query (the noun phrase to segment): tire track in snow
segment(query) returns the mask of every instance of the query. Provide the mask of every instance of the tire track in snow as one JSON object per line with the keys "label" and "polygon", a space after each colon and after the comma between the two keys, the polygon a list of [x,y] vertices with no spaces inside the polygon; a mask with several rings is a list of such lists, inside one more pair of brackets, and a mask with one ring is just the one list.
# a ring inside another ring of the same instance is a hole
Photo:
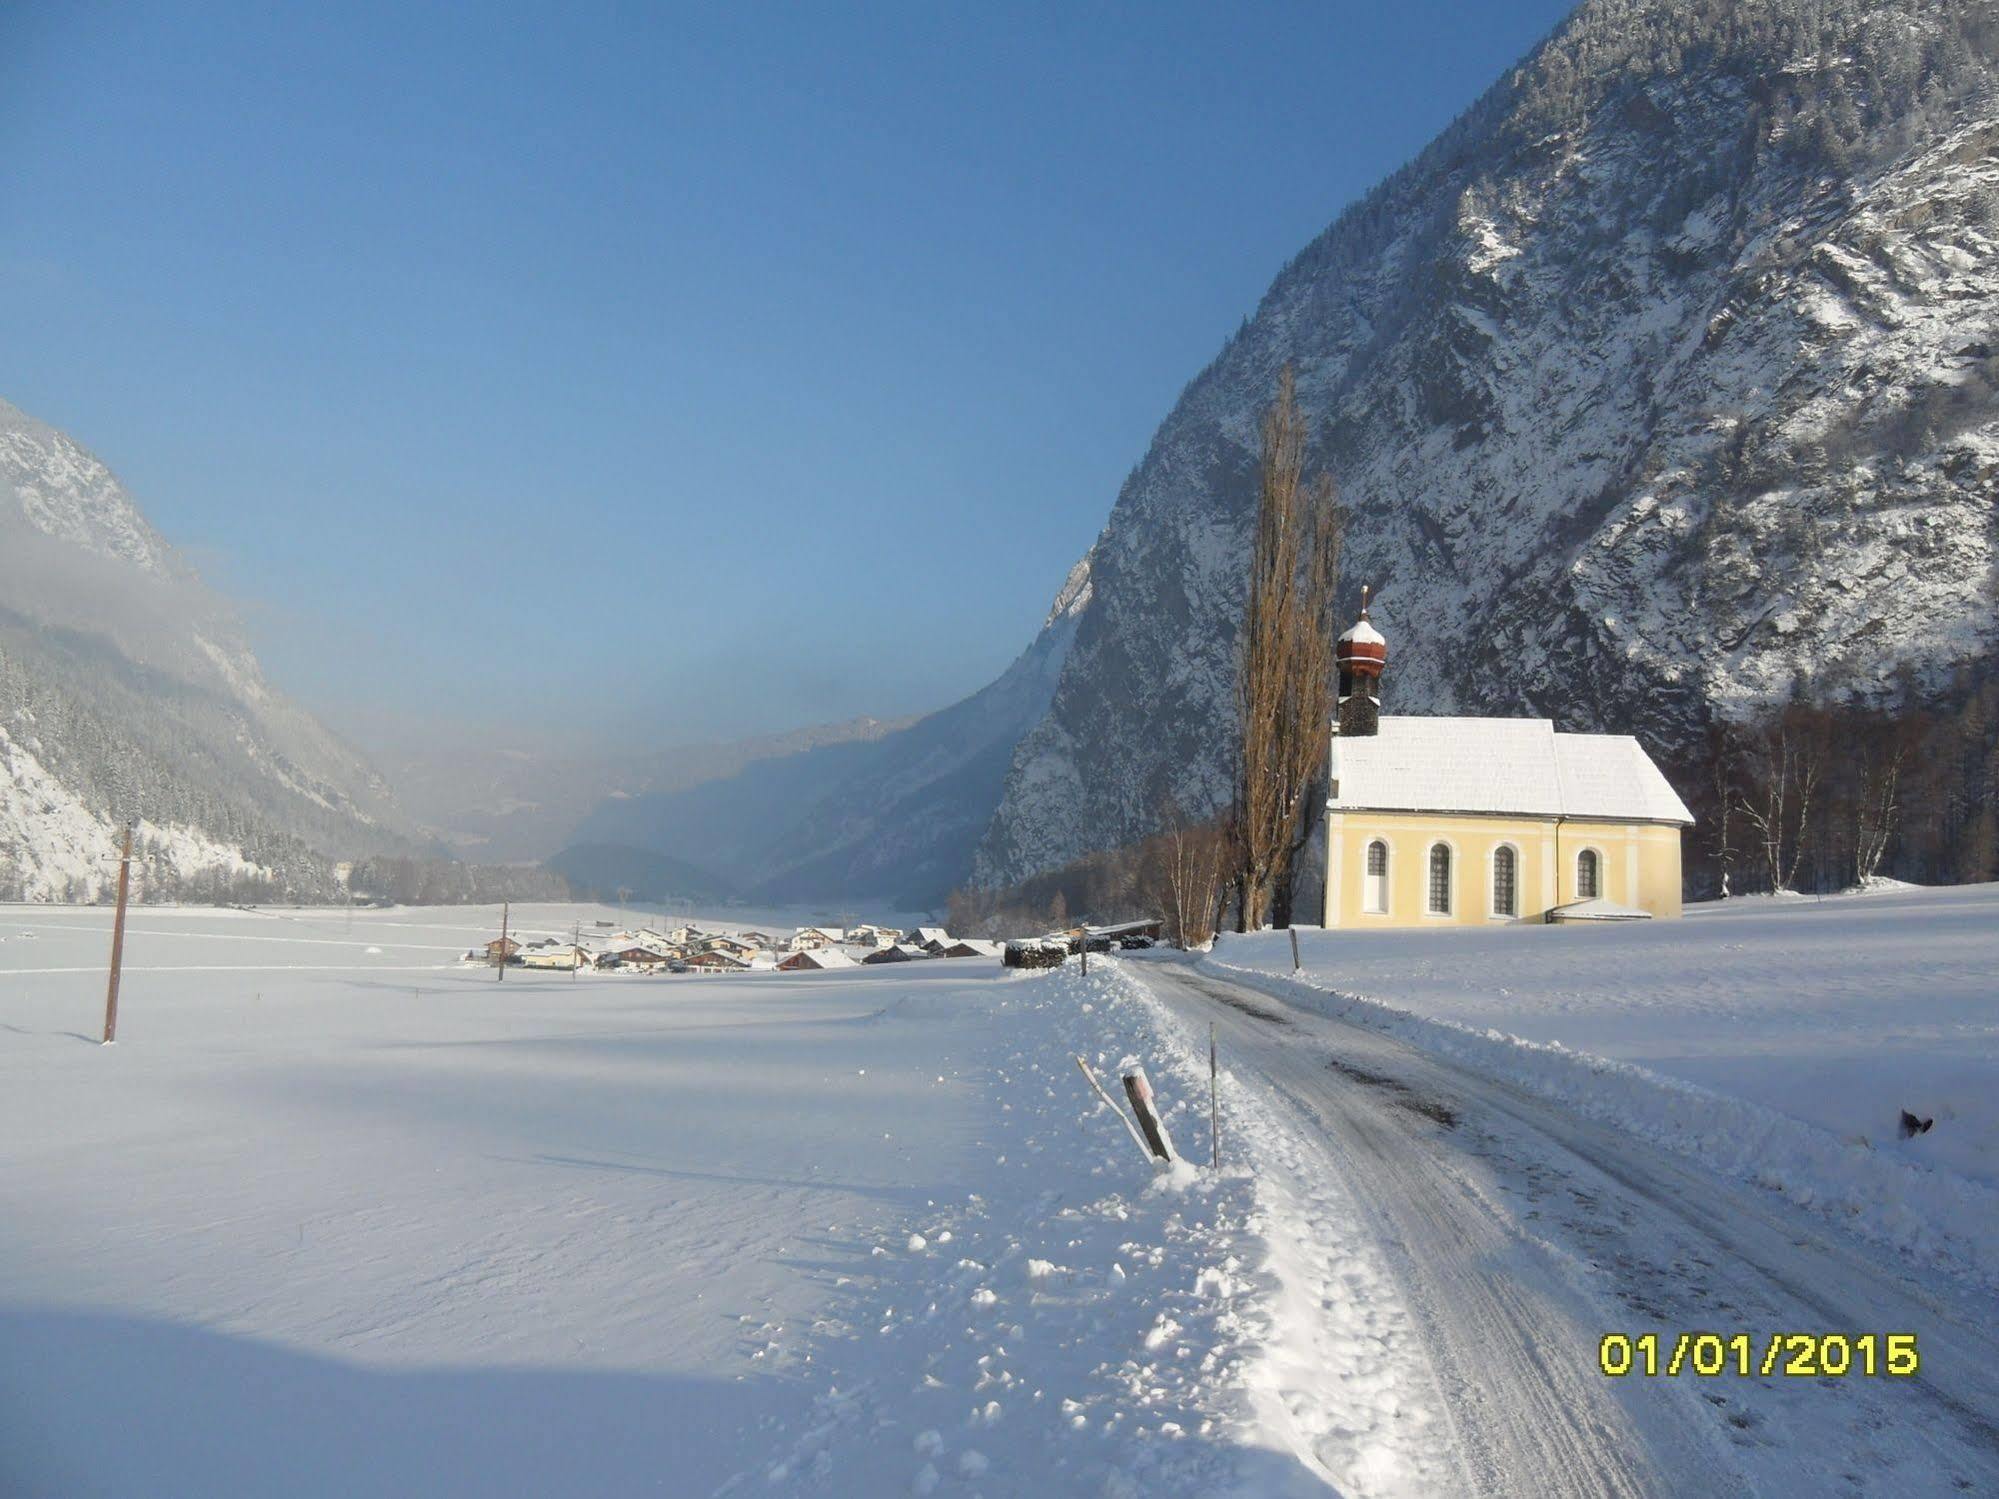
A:
{"label": "tire track in snow", "polygon": [[[1452,1428],[1451,1478],[1437,1491],[1500,1495],[1640,1495],[1675,1492],[1651,1454],[1656,1438],[1640,1429],[1594,1369],[1548,1354],[1551,1347],[1593,1346],[1602,1330],[1552,1267],[1531,1265],[1518,1239],[1481,1204],[1466,1201],[1452,1177],[1438,1168],[1433,1139],[1449,1127],[1394,1100],[1380,1085],[1327,1068],[1323,1049],[1295,1045],[1297,1024],[1263,1000],[1173,964],[1140,968],[1146,985],[1178,1012],[1218,1024],[1238,1080],[1266,1097],[1273,1130],[1257,1144],[1292,1192],[1308,1204],[1332,1182],[1398,1284],[1418,1356],[1427,1359],[1438,1404]],[[1351,1417],[1339,1404],[1307,1389],[1294,1402],[1322,1402],[1320,1449],[1334,1445]],[[1355,1308],[1328,1297],[1320,1309],[1336,1324],[1353,1316]]]}
{"label": "tire track in snow", "polygon": [[[1430,1352],[1481,1492],[1616,1492],[1618,1476],[1559,1467],[1551,1480],[1536,1463],[1635,1451],[1630,1491],[1965,1492],[1999,1490],[1999,1344],[1989,1302],[1937,1279],[1921,1281],[1842,1241],[1783,1200],[1701,1172],[1667,1153],[1428,1056],[1391,1037],[1286,1004],[1280,993],[1163,963],[1138,969],[1169,1008],[1189,1019],[1214,1020],[1229,1038],[1235,1066],[1321,1135],[1326,1170],[1355,1185],[1377,1231],[1395,1250],[1412,1307],[1427,1315]],[[1604,1330],[1920,1332],[1925,1371],[1919,1379],[1604,1379],[1594,1372],[1595,1342]],[[1445,1129],[1398,1104],[1397,1090],[1461,1115],[1462,1128]],[[1521,1399],[1582,1443],[1526,1430],[1508,1407]],[[1495,1361],[1479,1340],[1512,1336],[1519,1356]],[[1283,1027],[1244,1018],[1244,1001],[1283,1019]],[[1348,1064],[1349,1076],[1327,1067],[1329,1052]],[[1551,1385],[1567,1392],[1551,1406],[1542,1396]]]}

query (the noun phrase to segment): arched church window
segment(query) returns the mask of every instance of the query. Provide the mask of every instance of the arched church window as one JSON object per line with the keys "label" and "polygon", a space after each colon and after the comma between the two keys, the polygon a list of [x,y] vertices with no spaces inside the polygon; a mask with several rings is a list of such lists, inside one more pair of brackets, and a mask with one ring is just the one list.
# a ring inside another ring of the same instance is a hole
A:
{"label": "arched church window", "polygon": [[1428,911],[1432,914],[1448,915],[1451,911],[1451,876],[1452,852],[1449,846],[1443,843],[1432,844],[1429,854],[1428,881]]}
{"label": "arched church window", "polygon": [[1495,915],[1517,916],[1517,852],[1509,845],[1502,845],[1494,850],[1492,869],[1492,910]]}

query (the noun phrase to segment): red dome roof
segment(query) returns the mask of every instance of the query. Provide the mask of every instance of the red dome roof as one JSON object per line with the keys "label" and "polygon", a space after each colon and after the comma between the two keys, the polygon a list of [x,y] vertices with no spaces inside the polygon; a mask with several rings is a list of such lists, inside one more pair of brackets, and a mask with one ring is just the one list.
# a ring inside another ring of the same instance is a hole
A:
{"label": "red dome roof", "polygon": [[1369,618],[1368,597],[1370,590],[1364,587],[1362,606],[1359,619],[1338,637],[1336,657],[1340,667],[1362,673],[1378,675],[1385,665],[1387,653],[1386,638],[1373,627]]}

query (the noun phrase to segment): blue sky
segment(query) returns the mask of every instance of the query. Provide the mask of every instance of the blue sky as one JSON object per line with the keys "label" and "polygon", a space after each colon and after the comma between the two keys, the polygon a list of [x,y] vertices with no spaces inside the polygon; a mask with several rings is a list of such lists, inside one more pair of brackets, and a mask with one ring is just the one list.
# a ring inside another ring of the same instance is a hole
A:
{"label": "blue sky", "polygon": [[504,681],[510,732],[661,743],[937,707],[984,683],[1024,646],[1172,402],[1290,258],[1351,199],[1412,154],[1562,17],[1561,3],[1073,6],[163,5],[15,0],[0,18],[0,395],[69,431],[119,471],[151,519],[242,605],[272,676],[363,742],[430,724],[441,735],[477,728]]}

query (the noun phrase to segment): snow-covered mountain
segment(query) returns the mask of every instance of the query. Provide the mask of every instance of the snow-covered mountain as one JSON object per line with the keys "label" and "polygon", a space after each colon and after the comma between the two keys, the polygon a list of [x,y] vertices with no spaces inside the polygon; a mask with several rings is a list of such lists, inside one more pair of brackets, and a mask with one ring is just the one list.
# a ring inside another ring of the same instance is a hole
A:
{"label": "snow-covered mountain", "polygon": [[1287,361],[1315,430],[1315,459],[1335,476],[1351,512],[1346,577],[1379,588],[1375,617],[1392,640],[1387,695],[1396,711],[1529,713],[1641,734],[1672,761],[1713,714],[1740,715],[1800,687],[1832,698],[1937,700],[1991,666],[1999,567],[1999,6],[1940,0],[1591,0],[1408,166],[1352,207],[1281,273],[1252,318],[1185,392],[1123,489],[1091,557],[1093,589],[1049,709],[1019,745],[975,868],[982,883],[1007,882],[1150,831],[1165,792],[1191,807],[1226,799],[1234,641],[1254,493],[1257,422]]}
{"label": "snow-covered mountain", "polygon": [[275,888],[302,895],[331,893],[333,856],[405,847],[394,800],[362,758],[267,684],[228,604],[204,585],[148,523],[107,467],[68,437],[0,400],[0,899],[92,898],[111,877],[119,824],[137,817],[144,878],[154,894]]}
{"label": "snow-covered mountain", "polygon": [[[1035,639],[1001,676],[968,698],[889,733],[758,759],[736,774],[667,793],[607,800],[581,827],[573,840],[608,855],[634,847],[672,856],[755,898],[768,901],[881,898],[905,908],[935,907],[964,877],[1022,736],[1044,714],[1092,592],[1087,560],[1071,570]],[[574,881],[593,884],[589,869],[571,857],[559,864]]]}

